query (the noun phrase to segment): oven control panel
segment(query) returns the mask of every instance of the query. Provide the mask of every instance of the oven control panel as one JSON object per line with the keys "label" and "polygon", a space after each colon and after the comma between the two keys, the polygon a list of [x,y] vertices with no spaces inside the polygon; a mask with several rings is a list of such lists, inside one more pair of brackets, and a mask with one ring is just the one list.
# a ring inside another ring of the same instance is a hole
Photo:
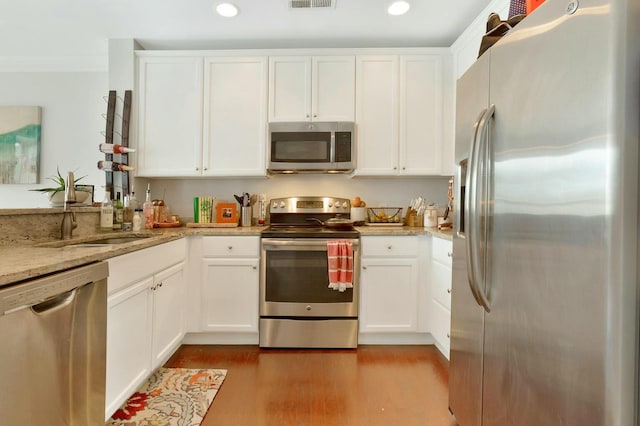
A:
{"label": "oven control panel", "polygon": [[350,212],[350,200],[345,198],[325,197],[289,197],[285,198],[280,198],[272,199],[269,204],[270,209],[270,213],[325,213],[346,214]]}

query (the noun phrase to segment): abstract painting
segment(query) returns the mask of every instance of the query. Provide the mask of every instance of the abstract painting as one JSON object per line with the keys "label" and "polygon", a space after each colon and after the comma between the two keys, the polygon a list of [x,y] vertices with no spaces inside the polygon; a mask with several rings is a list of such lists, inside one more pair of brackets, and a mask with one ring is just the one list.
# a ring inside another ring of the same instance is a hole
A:
{"label": "abstract painting", "polygon": [[33,184],[38,183],[38,179],[41,138],[41,108],[36,106],[0,106],[0,184]]}

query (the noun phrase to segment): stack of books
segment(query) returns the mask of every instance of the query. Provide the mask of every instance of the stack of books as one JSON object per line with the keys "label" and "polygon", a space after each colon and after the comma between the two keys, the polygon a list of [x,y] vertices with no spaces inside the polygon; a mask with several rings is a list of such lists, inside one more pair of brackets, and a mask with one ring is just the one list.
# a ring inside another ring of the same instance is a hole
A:
{"label": "stack of books", "polygon": [[201,196],[197,197],[194,197],[194,223],[210,223],[214,222],[213,218],[215,218],[215,212],[216,198],[209,196]]}

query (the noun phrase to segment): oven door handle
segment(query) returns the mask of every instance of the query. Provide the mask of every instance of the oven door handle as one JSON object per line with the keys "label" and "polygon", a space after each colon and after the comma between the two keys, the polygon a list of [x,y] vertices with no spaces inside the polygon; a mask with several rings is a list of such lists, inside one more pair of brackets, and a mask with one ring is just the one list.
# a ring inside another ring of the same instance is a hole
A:
{"label": "oven door handle", "polygon": [[[327,242],[332,240],[318,239],[304,239],[300,238],[296,239],[266,239],[262,238],[262,244],[263,248],[267,249],[271,248],[276,249],[280,249],[295,248],[306,247],[320,249],[326,249],[327,245]],[[351,242],[353,249],[359,248],[360,242],[356,239],[354,240],[348,240]]]}

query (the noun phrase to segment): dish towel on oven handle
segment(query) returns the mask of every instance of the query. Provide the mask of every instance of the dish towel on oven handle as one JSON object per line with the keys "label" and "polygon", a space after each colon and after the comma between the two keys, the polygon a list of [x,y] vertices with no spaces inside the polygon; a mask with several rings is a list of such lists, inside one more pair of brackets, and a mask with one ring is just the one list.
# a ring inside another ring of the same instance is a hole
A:
{"label": "dish towel on oven handle", "polygon": [[329,281],[329,288],[343,292],[348,288],[353,288],[353,250],[351,241],[347,240],[331,240],[327,242],[328,269]]}

